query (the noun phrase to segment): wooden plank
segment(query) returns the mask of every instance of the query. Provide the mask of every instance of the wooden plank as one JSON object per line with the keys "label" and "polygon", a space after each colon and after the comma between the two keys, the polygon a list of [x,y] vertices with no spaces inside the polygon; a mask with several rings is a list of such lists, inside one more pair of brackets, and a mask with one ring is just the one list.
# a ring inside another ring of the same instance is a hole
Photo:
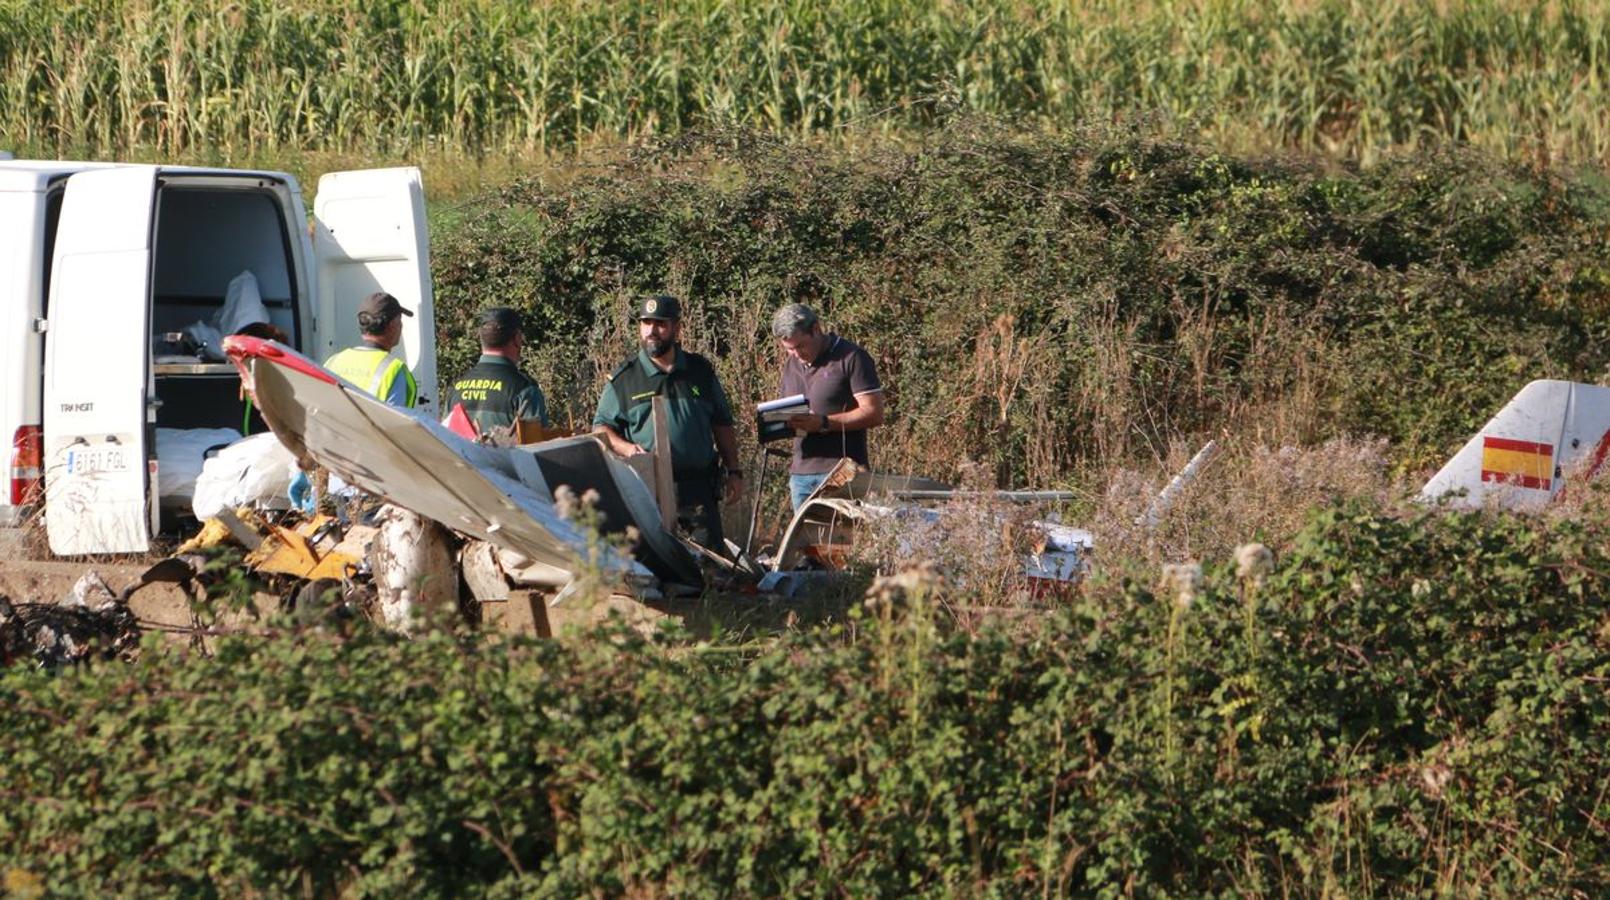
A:
{"label": "wooden plank", "polygon": [[538,636],[544,638],[553,638],[553,633],[547,613],[547,607],[544,601],[544,594],[536,591],[516,591],[511,598],[511,605],[524,605],[523,612],[529,617],[533,632]]}
{"label": "wooden plank", "polygon": [[636,598],[622,594],[612,594],[606,598],[590,597],[571,597],[540,612],[551,633],[563,637],[567,631],[585,630],[610,620],[616,614],[630,627],[644,635],[654,634],[663,623],[671,619],[684,618],[680,613],[647,604]]}
{"label": "wooden plank", "polygon": [[652,400],[652,416],[654,439],[654,482],[655,492],[661,515],[661,524],[668,531],[674,530],[677,509],[671,441],[669,434],[668,415],[665,397],[657,394]]}
{"label": "wooden plank", "polygon": [[542,442],[558,438],[569,437],[577,433],[573,430],[568,428],[543,426],[539,420],[533,419],[520,419],[514,425],[516,432],[516,443],[522,445]]}
{"label": "wooden plank", "polygon": [[657,485],[655,481],[655,454],[651,453],[622,458],[620,460],[633,471],[647,488],[651,497],[655,498],[657,505]]}
{"label": "wooden plank", "polygon": [[224,524],[234,538],[239,542],[249,551],[256,551],[264,540],[263,536],[254,529],[240,520],[233,510],[225,508],[215,517]]}
{"label": "wooden plank", "polygon": [[513,590],[506,600],[483,601],[481,607],[484,627],[503,635],[525,635],[547,638],[553,637],[543,591]]}

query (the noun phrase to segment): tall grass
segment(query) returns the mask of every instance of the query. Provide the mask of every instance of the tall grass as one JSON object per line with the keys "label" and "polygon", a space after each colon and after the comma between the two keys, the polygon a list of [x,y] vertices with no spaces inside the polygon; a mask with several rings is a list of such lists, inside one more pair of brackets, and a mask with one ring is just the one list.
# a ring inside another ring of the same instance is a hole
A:
{"label": "tall grass", "polygon": [[465,155],[545,152],[599,137],[674,132],[698,120],[717,119],[788,133],[812,133],[870,121],[889,129],[926,124],[957,108],[1026,117],[1052,127],[1071,120],[1160,112],[1187,127],[1242,147],[1295,146],[1367,160],[1385,147],[1447,137],[1513,156],[1598,160],[1609,150],[1606,49],[1610,4],[1580,0],[1539,4],[1501,0],[1361,3],[1356,0],[1187,0],[1176,2],[956,0],[548,0],[544,2],[401,0],[84,0],[0,0],[0,143],[23,151],[99,155],[201,153],[232,159],[284,150],[413,155],[445,148]]}

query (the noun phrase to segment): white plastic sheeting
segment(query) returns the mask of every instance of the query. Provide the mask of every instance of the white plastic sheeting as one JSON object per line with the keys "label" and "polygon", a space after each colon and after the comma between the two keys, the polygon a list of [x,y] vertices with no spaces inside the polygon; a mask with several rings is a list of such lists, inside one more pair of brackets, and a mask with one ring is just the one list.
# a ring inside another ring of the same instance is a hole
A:
{"label": "white plastic sheeting", "polygon": [[233,443],[205,462],[195,485],[192,509],[198,520],[213,518],[224,510],[246,505],[273,508],[288,508],[287,490],[296,470],[294,458],[272,433],[265,432]]}
{"label": "white plastic sheeting", "polygon": [[251,325],[272,322],[269,313],[262,301],[260,289],[255,275],[249,270],[244,270],[231,280],[226,290],[225,302],[213,323],[224,334],[234,334]]}

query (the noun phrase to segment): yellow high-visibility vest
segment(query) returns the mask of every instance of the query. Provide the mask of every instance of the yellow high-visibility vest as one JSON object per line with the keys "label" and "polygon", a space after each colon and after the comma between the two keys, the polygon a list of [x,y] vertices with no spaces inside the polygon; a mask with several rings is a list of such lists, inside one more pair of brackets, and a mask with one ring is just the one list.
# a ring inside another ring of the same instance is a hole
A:
{"label": "yellow high-visibility vest", "polygon": [[417,401],[417,383],[402,360],[379,348],[366,345],[347,349],[332,356],[324,364],[331,372],[368,392],[373,396],[383,400],[389,396],[397,378],[402,377],[406,382],[406,407],[413,408]]}

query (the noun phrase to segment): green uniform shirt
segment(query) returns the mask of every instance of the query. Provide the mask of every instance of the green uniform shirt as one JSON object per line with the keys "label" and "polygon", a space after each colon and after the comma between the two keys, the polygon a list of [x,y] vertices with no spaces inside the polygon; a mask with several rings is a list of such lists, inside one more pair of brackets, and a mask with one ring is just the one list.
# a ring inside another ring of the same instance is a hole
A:
{"label": "green uniform shirt", "polygon": [[468,418],[475,424],[479,433],[484,435],[495,429],[507,430],[515,419],[536,419],[545,427],[550,424],[543,395],[539,387],[519,370],[517,365],[502,355],[483,354],[475,366],[456,379],[450,389],[445,409],[450,412],[456,405],[462,405]]}
{"label": "green uniform shirt", "polygon": [[609,426],[630,441],[652,452],[654,446],[651,398],[659,394],[667,397],[667,422],[671,440],[674,472],[677,481],[692,480],[713,474],[718,460],[713,428],[734,424],[729,402],[711,364],[704,357],[677,349],[672,369],[662,372],[644,349],[618,367],[601,394],[592,424]]}

